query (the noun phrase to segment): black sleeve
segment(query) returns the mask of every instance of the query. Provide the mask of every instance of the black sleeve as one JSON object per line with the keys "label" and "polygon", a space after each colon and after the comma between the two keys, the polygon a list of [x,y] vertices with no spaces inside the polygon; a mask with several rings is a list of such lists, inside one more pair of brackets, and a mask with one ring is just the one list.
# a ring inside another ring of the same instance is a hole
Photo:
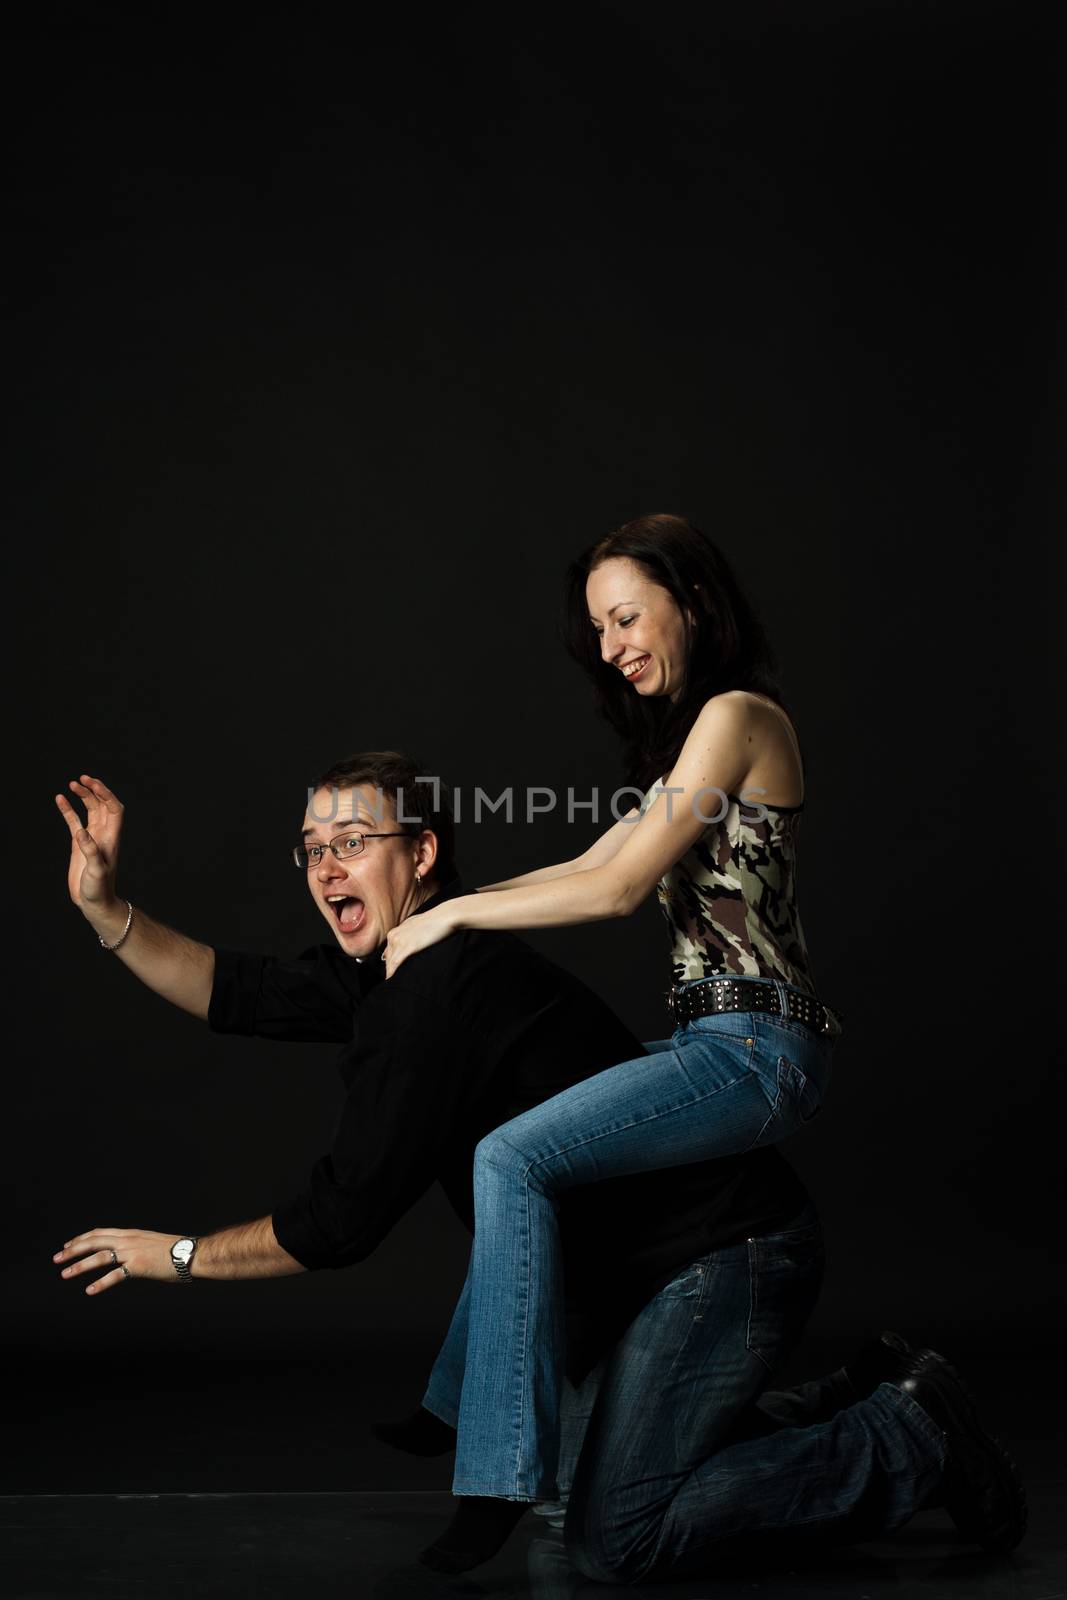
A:
{"label": "black sleeve", "polygon": [[347,1042],[352,1037],[354,1013],[359,1007],[367,981],[358,965],[324,947],[315,947],[292,961],[216,948],[214,979],[208,1014],[209,1026],[216,1032],[245,1034],[286,1041]]}
{"label": "black sleeve", "polygon": [[369,997],[362,1011],[349,1076],[350,1086],[330,1154],[317,1161],[304,1192],[274,1210],[273,1221],[277,1241],[307,1269],[349,1266],[367,1257],[434,1180],[462,1133],[473,1084],[451,1046],[449,1021],[439,1005],[403,988],[395,977]]}

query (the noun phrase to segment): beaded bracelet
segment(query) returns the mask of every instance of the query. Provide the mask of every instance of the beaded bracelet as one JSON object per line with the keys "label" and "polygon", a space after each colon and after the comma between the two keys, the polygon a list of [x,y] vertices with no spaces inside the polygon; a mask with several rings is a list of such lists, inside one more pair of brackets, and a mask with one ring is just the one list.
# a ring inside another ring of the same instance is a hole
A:
{"label": "beaded bracelet", "polygon": [[100,944],[104,950],[111,952],[115,951],[123,944],[129,933],[133,920],[134,910],[131,902],[127,901],[128,909],[128,915],[124,929],[119,939],[114,944],[107,944],[102,936],[98,935]]}

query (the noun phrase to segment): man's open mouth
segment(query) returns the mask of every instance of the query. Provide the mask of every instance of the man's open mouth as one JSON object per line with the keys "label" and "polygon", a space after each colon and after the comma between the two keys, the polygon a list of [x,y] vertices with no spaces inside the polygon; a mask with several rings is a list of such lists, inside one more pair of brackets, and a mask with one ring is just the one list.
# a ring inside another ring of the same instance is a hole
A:
{"label": "man's open mouth", "polygon": [[356,897],[348,896],[328,896],[327,901],[343,933],[353,933],[362,925],[365,915],[365,903]]}

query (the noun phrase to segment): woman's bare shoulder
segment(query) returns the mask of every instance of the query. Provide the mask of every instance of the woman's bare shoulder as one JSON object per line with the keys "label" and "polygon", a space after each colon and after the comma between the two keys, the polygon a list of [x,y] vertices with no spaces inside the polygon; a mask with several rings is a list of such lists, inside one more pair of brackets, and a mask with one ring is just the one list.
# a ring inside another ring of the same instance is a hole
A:
{"label": "woman's bare shoulder", "polygon": [[754,718],[773,718],[779,723],[783,722],[795,733],[791,719],[782,705],[771,697],[758,692],[742,689],[730,689],[712,697],[705,703],[702,713],[713,707],[720,707],[725,711],[729,708],[733,715],[748,714]]}
{"label": "woman's bare shoulder", "polygon": [[708,698],[693,720],[685,745],[702,746],[709,738],[716,741],[738,739],[747,740],[759,711],[754,699],[750,705],[749,698],[734,691],[726,691]]}
{"label": "woman's bare shoulder", "polygon": [[752,763],[745,787],[764,787],[764,792],[777,796],[777,800],[767,800],[768,804],[800,804],[803,797],[803,764],[797,731],[789,715],[781,705],[769,696],[746,690],[729,690],[707,702],[705,710],[717,701],[731,701],[736,716],[743,719],[748,732]]}
{"label": "woman's bare shoulder", "polygon": [[702,707],[698,719],[706,723],[713,722],[731,723],[735,725],[765,721],[769,717],[777,715],[779,719],[784,718],[786,713],[770,698],[754,692],[741,689],[732,689],[723,691],[709,698]]}

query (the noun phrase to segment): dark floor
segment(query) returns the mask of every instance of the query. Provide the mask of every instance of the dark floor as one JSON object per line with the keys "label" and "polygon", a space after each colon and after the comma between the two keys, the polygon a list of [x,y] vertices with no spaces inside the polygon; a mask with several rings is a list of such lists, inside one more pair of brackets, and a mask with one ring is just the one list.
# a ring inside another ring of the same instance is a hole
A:
{"label": "dark floor", "polygon": [[590,1600],[614,1594],[731,1600],[872,1600],[892,1594],[895,1600],[1058,1600],[1067,1593],[1067,1536],[1063,1516],[1063,1482],[1051,1479],[1029,1484],[1033,1518],[1030,1536],[1011,1557],[991,1560],[958,1543],[943,1514],[925,1512],[891,1540],[843,1549],[814,1567],[619,1588],[589,1583],[570,1570],[557,1532],[531,1513],[496,1560],[466,1578],[442,1579],[413,1563],[414,1553],[431,1539],[450,1514],[451,1497],[440,1492],[261,1495],[8,1496],[0,1502],[5,1530],[0,1592],[9,1600],[203,1600],[225,1596],[235,1600],[364,1600],[430,1600],[434,1596],[529,1596],[541,1600]]}
{"label": "dark floor", "polygon": [[[498,1558],[466,1579],[440,1580],[413,1560],[451,1516],[451,1457],[421,1462],[389,1450],[369,1436],[370,1417],[403,1415],[419,1396],[410,1379],[425,1363],[422,1348],[392,1351],[395,1379],[381,1353],[367,1346],[341,1357],[244,1361],[192,1352],[173,1364],[152,1356],[87,1351],[75,1377],[38,1351],[6,1367],[19,1378],[8,1385],[0,1502],[0,1597],[4,1600],[198,1600],[221,1595],[240,1600],[352,1600],[444,1596],[536,1596],[540,1600],[589,1600],[615,1593],[726,1600],[882,1600],[1067,1600],[1067,1474],[1064,1467],[1060,1361],[1029,1352],[967,1353],[966,1374],[980,1394],[983,1419],[1010,1447],[1020,1464],[1031,1505],[1030,1532],[1011,1558],[992,1560],[960,1543],[943,1512],[927,1511],[890,1539],[843,1549],[802,1571],[746,1569],[693,1582],[618,1588],[587,1583],[570,1570],[556,1530],[531,1512]],[[835,1353],[816,1351],[809,1370],[827,1370]]]}
{"label": "dark floor", "polygon": [[[68,1355],[16,1348],[4,1357],[3,1368],[18,1377],[5,1388],[3,1448],[0,1452],[0,1495],[144,1494],[395,1492],[449,1489],[452,1459],[419,1460],[387,1448],[369,1434],[370,1419],[405,1416],[418,1403],[435,1348],[431,1336],[397,1335],[387,1350],[370,1335],[341,1352],[331,1348],[249,1356],[234,1348],[176,1351],[86,1348],[73,1365]],[[1052,1471],[1063,1443],[1064,1413],[1059,1359],[1028,1350],[992,1355],[954,1338],[940,1346],[960,1365],[978,1398],[987,1426],[1015,1451],[1026,1471]],[[834,1369],[858,1347],[858,1338],[829,1348],[807,1344],[781,1376],[783,1385]]]}

